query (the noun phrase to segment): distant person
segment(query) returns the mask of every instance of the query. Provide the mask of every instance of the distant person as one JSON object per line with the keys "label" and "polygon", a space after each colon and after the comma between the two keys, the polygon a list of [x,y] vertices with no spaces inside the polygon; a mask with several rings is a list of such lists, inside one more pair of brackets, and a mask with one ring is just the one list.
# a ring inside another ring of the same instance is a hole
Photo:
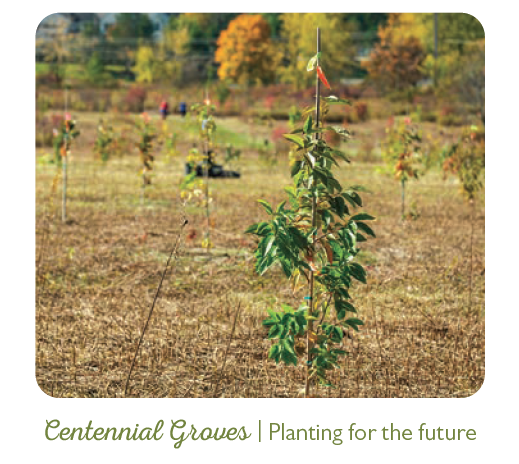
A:
{"label": "distant person", "polygon": [[169,106],[167,102],[168,101],[163,100],[160,105],[160,111],[162,119],[162,120],[166,120],[167,117],[169,113]]}
{"label": "distant person", "polygon": [[179,111],[182,117],[185,117],[187,112],[187,106],[185,102],[181,102],[179,106]]}

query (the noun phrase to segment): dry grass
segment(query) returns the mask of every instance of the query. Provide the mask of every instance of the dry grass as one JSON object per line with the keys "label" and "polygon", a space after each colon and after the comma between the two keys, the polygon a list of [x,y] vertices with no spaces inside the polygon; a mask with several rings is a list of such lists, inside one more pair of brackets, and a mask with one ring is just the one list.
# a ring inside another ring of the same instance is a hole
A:
{"label": "dry grass", "polygon": [[[242,179],[214,180],[211,184],[215,201],[211,236],[216,248],[209,254],[200,249],[204,224],[204,211],[195,207],[181,207],[178,185],[182,175],[182,159],[168,166],[158,162],[145,207],[139,207],[139,180],[136,154],[103,167],[92,163],[88,140],[94,129],[83,126],[82,142],[71,165],[68,210],[69,224],[60,224],[59,189],[50,196],[55,167],[39,166],[37,171],[36,374],[40,387],[54,397],[121,397],[131,361],[165,263],[176,239],[183,216],[189,219],[178,256],[167,275],[130,381],[128,397],[297,397],[304,382],[303,367],[278,367],[266,357],[269,344],[261,324],[265,309],[279,303],[300,304],[304,295],[292,295],[280,270],[258,277],[253,270],[254,239],[242,233],[247,226],[265,217],[255,201],[259,197],[278,204],[284,197],[281,187],[289,183],[288,169],[284,162],[273,168],[259,162],[255,153],[246,152],[241,163]],[[348,355],[341,370],[335,373],[336,389],[317,389],[317,395],[329,397],[467,397],[478,390],[484,379],[484,203],[477,203],[474,225],[472,299],[469,303],[470,245],[470,211],[453,182],[444,180],[434,172],[408,187],[409,203],[415,202],[420,215],[417,220],[402,222],[399,218],[399,184],[374,173],[373,164],[354,163],[342,170],[341,183],[369,185],[373,193],[365,196],[366,210],[378,218],[375,227],[378,237],[364,245],[361,257],[369,272],[368,285],[357,285],[352,293],[365,326],[347,342]],[[231,341],[232,325],[239,305],[240,311]]]}

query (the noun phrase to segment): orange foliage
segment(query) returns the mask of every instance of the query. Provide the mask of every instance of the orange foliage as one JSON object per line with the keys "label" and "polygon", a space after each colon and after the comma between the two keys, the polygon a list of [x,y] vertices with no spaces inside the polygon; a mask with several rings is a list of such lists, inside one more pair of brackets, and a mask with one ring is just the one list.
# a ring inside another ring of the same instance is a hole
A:
{"label": "orange foliage", "polygon": [[277,54],[270,38],[270,27],[267,21],[259,14],[242,14],[230,22],[227,29],[222,32],[217,42],[217,48],[214,60],[219,63],[218,75],[221,80],[229,80],[233,82],[255,82],[260,81],[264,83],[270,81],[274,78],[278,61]]}

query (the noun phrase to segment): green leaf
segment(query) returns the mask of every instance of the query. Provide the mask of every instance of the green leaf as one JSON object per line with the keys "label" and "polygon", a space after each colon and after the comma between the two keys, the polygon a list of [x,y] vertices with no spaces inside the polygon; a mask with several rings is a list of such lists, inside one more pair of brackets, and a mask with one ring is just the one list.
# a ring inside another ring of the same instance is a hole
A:
{"label": "green leaf", "polygon": [[314,70],[317,64],[317,60],[320,58],[321,52],[318,52],[317,54],[310,59],[307,65],[307,71],[309,72]]}
{"label": "green leaf", "polygon": [[277,215],[278,214],[282,211],[285,204],[286,204],[286,200],[284,201],[282,201],[278,206],[276,210]]}
{"label": "green leaf", "polygon": [[357,280],[363,283],[367,283],[366,278],[366,273],[364,269],[360,264],[354,262],[349,264],[349,270],[351,275]]}
{"label": "green leaf", "polygon": [[286,350],[286,346],[283,346],[281,350],[281,358],[284,363],[288,366],[292,364],[297,367],[297,357],[294,352],[287,349]]}
{"label": "green leaf", "polygon": [[338,134],[344,138],[350,138],[351,136],[350,132],[346,129],[339,126],[331,126],[331,129]]}
{"label": "green leaf", "polygon": [[257,200],[265,209],[269,215],[272,215],[272,208],[270,204],[267,201],[263,200]]}
{"label": "green leaf", "polygon": [[361,213],[353,216],[350,219],[354,221],[375,220],[375,217],[365,213]]}
{"label": "green leaf", "polygon": [[272,359],[276,357],[280,350],[279,345],[276,343],[272,345],[269,351],[268,357]]}
{"label": "green leaf", "polygon": [[363,186],[359,185],[354,185],[349,187],[351,188],[349,189],[356,191],[370,193],[372,192],[367,188]]}
{"label": "green leaf", "polygon": [[284,134],[283,137],[292,142],[296,144],[301,148],[305,147],[304,146],[304,140],[302,137],[292,134]]}
{"label": "green leaf", "polygon": [[346,355],[347,353],[346,351],[339,349],[332,349],[331,352],[332,353],[335,355]]}
{"label": "green leaf", "polygon": [[300,161],[295,161],[291,169],[291,177],[293,177],[298,174],[298,173],[301,169],[303,165],[304,164]]}
{"label": "green leaf", "polygon": [[342,196],[353,206],[361,206],[362,208],[362,200],[360,196],[355,191],[351,191],[349,192],[343,193]]}
{"label": "green leaf", "polygon": [[275,238],[275,237],[273,234],[269,239],[269,240],[265,249],[264,255],[266,256],[270,250],[274,242]]}
{"label": "green leaf", "polygon": [[268,339],[278,338],[283,329],[281,325],[279,324],[274,324],[269,331],[268,335]]}
{"label": "green leaf", "polygon": [[255,234],[258,228],[259,224],[259,222],[248,227],[244,232],[245,234],[249,233],[253,233]]}
{"label": "green leaf", "polygon": [[312,125],[313,121],[312,120],[312,116],[308,116],[303,127],[303,130],[305,134],[308,134],[312,129]]}
{"label": "green leaf", "polygon": [[345,321],[344,320],[344,324],[349,326],[353,328],[357,333],[358,331],[358,326],[363,325],[364,325],[363,321],[359,319],[355,318],[350,318]]}
{"label": "green leaf", "polygon": [[373,237],[376,237],[375,232],[366,224],[362,222],[356,222],[358,228],[367,234]]}
{"label": "green leaf", "polygon": [[359,233],[357,233],[356,236],[357,242],[363,242],[367,241],[366,237],[363,235]]}

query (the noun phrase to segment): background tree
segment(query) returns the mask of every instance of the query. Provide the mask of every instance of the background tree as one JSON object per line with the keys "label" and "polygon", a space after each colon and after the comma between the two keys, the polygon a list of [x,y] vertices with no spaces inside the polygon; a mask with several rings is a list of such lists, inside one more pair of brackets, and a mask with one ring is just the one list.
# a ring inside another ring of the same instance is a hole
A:
{"label": "background tree", "polygon": [[[465,13],[438,13],[438,51],[440,56],[449,54],[453,52],[463,53],[470,43],[484,38],[484,31],[480,22],[474,17]],[[434,54],[434,13],[394,13],[389,15],[388,22],[384,29],[390,28],[394,39],[399,39],[413,37],[419,39],[427,54]]]}
{"label": "background tree", "polygon": [[160,65],[160,71],[163,78],[169,82],[180,83],[182,80],[182,74],[185,62],[185,57],[188,52],[190,39],[189,32],[187,27],[183,27],[175,30],[167,29],[163,32],[163,37],[159,44],[158,55]]}
{"label": "background tree", "polygon": [[269,24],[271,32],[272,37],[278,37],[280,32],[282,23],[281,18],[281,14],[279,13],[261,13],[264,18]]}
{"label": "background tree", "polygon": [[67,21],[61,18],[56,18],[56,20],[53,37],[39,39],[36,43],[36,47],[43,56],[44,60],[48,65],[48,73],[53,79],[57,86],[61,86],[66,75],[66,60],[71,56],[71,48],[74,42],[74,36],[68,32],[68,25]]}
{"label": "background tree", "polygon": [[125,71],[127,75],[131,75],[131,69],[133,65],[138,46],[147,42],[148,44],[152,41],[154,29],[153,23],[147,14],[135,13],[121,13],[116,15],[116,22],[108,28],[107,33],[108,44],[113,51],[125,62]]}
{"label": "background tree", "polygon": [[408,36],[401,36],[394,27],[395,22],[398,20],[398,16],[391,15],[386,26],[379,29],[378,34],[380,41],[374,48],[370,56],[370,60],[364,64],[369,73],[370,78],[381,87],[383,91],[394,90],[401,90],[415,87],[420,80],[424,77],[423,65],[426,58],[426,54],[421,42],[418,38],[412,35]]}
{"label": "background tree", "polygon": [[110,34],[112,38],[117,39],[131,40],[134,39],[145,39],[152,40],[154,29],[153,23],[147,14],[137,13],[121,13],[116,15],[116,22],[110,29]]}
{"label": "background tree", "polygon": [[182,13],[182,14],[171,17],[169,28],[176,31],[182,29],[187,29],[189,40],[188,52],[194,54],[205,55],[209,54],[213,56],[217,39],[222,31],[228,27],[228,23],[239,15],[236,13]]}
{"label": "background tree", "polygon": [[[481,91],[484,86],[484,30],[478,19],[468,14],[462,13],[438,13],[437,49],[438,59],[435,58],[435,29],[433,13],[396,13],[389,15],[388,24],[381,29],[382,34],[390,33],[393,43],[406,39],[418,39],[426,55],[426,59],[423,64],[423,72],[430,77],[435,76],[435,80],[439,82],[444,86],[443,93],[456,93],[468,88],[471,96],[464,99],[481,106]],[[453,78],[462,77],[454,89]],[[464,73],[466,66],[470,66],[470,72]]]}
{"label": "background tree", "polygon": [[136,63],[133,69],[137,82],[152,83],[156,78],[160,64],[152,47],[144,44],[137,49],[136,58]]}
{"label": "background tree", "polygon": [[275,76],[278,55],[270,37],[270,27],[267,21],[259,14],[255,15],[243,14],[232,20],[226,30],[221,33],[218,39],[215,61],[219,63],[218,75],[221,80],[229,80],[233,82],[247,83],[260,81],[266,83],[273,80]]}
{"label": "background tree", "polygon": [[92,54],[85,67],[86,76],[89,83],[95,85],[93,86],[102,85],[105,81],[105,69],[99,53],[96,51],[92,53]]}
{"label": "background tree", "polygon": [[386,130],[387,136],[381,143],[381,155],[386,167],[378,170],[394,176],[395,179],[401,183],[401,210],[402,218],[405,218],[405,192],[407,182],[411,179],[418,179],[425,169],[422,162],[422,151],[421,147],[422,137],[421,131],[415,126],[411,125],[411,121],[407,118],[398,122],[393,122]]}
{"label": "background tree", "polygon": [[389,14],[385,13],[346,13],[340,15],[344,24],[347,24],[350,29],[356,32],[362,31],[368,37],[372,37],[372,41],[376,36],[379,26],[383,26],[387,21]]}
{"label": "background tree", "polygon": [[468,302],[469,312],[472,308],[472,290],[473,268],[473,246],[475,203],[478,193],[484,189],[485,159],[485,130],[474,125],[464,128],[458,141],[447,148],[444,153],[443,169],[445,174],[453,174],[458,178],[462,192],[469,202],[471,211],[470,216],[470,265]]}

